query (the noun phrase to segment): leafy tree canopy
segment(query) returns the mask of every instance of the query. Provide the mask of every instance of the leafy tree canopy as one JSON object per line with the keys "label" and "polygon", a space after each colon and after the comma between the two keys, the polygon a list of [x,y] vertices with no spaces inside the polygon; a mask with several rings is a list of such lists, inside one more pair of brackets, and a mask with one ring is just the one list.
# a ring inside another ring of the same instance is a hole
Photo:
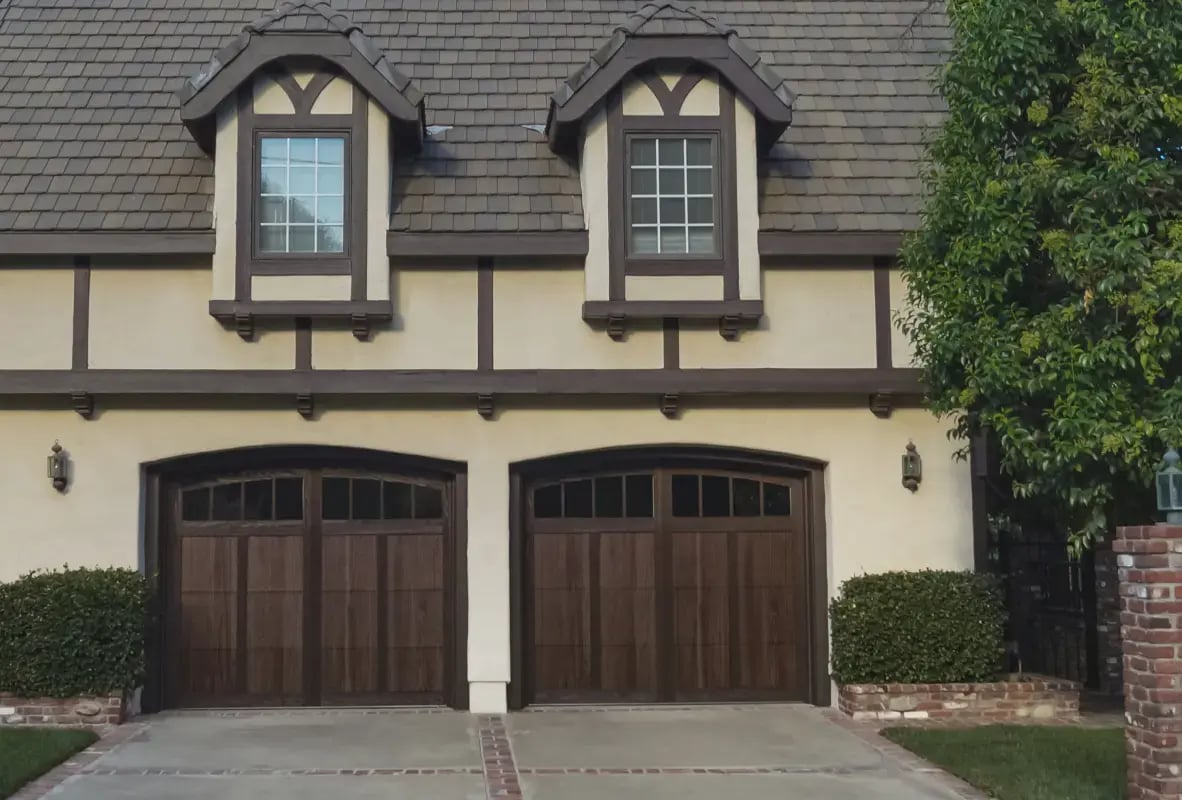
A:
{"label": "leafy tree canopy", "polygon": [[999,442],[1002,467],[1013,479],[1016,494],[1046,504],[1070,521],[1074,544],[1082,546],[1114,524],[1148,521],[1153,507],[1152,476],[1168,443],[1182,446],[1182,72],[1182,1],[1161,0],[947,0],[947,10],[955,31],[949,62],[938,79],[950,113],[930,148],[922,228],[905,244],[903,256],[910,306],[900,318],[925,372],[933,411],[953,418],[955,436],[968,437],[988,427]]}

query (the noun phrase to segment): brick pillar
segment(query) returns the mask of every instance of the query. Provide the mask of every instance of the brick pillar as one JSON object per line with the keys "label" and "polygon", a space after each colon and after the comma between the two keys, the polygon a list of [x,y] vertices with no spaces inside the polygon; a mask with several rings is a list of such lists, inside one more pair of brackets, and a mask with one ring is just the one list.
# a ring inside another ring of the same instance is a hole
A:
{"label": "brick pillar", "polygon": [[1182,800],[1182,622],[1182,525],[1120,528],[1113,546],[1117,561],[1120,584],[1126,718],[1128,800]]}

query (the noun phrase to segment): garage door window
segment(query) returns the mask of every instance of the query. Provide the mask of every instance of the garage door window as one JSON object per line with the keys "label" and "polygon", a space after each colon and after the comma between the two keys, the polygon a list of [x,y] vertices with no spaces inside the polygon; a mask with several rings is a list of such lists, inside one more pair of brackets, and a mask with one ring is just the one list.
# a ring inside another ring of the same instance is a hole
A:
{"label": "garage door window", "polygon": [[325,520],[336,521],[397,520],[410,519],[427,520],[440,519],[443,515],[442,491],[437,487],[371,478],[357,478],[325,476],[323,480],[323,516]]}
{"label": "garage door window", "polygon": [[707,517],[785,517],[791,515],[791,493],[787,486],[774,483],[716,475],[674,474],[672,478],[672,512],[674,517],[688,518]]}
{"label": "garage door window", "polygon": [[541,519],[597,519],[620,518],[653,518],[653,474],[614,475],[571,480],[540,486],[533,493],[534,517]]}
{"label": "garage door window", "polygon": [[183,522],[291,521],[303,519],[303,479],[298,477],[275,477],[201,485],[186,489],[182,492],[181,513]]}

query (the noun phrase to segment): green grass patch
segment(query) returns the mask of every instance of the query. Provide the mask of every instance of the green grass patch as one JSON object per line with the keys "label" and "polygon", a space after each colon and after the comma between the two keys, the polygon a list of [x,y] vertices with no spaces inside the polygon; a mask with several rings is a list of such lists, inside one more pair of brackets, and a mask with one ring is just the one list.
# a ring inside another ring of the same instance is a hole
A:
{"label": "green grass patch", "polygon": [[70,756],[93,743],[99,737],[89,730],[25,728],[0,728],[0,798],[8,798],[22,786],[64,761]]}
{"label": "green grass patch", "polygon": [[1000,800],[1118,800],[1125,797],[1125,755],[1124,732],[1122,728],[1094,729],[998,725],[959,730],[941,729],[893,728],[882,731],[883,736],[946,770]]}

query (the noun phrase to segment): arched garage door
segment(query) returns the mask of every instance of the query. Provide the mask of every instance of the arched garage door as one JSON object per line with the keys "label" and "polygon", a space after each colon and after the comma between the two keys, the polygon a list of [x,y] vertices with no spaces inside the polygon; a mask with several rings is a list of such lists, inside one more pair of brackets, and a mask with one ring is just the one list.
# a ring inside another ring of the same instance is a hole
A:
{"label": "arched garage door", "polygon": [[163,670],[164,705],[176,707],[305,705],[432,704],[453,702],[456,682],[454,585],[456,500],[453,480],[408,472],[374,471],[330,465],[309,468],[287,467],[178,478],[164,484],[161,512],[165,524],[161,542],[165,607]]}
{"label": "arched garage door", "polygon": [[522,484],[523,545],[520,549],[520,703],[784,700],[822,701],[815,639],[824,629],[824,594],[817,595],[816,568],[824,562],[815,535],[819,474],[808,470],[776,469],[757,463],[745,468],[734,460],[678,458],[672,452],[615,466],[538,474]]}

